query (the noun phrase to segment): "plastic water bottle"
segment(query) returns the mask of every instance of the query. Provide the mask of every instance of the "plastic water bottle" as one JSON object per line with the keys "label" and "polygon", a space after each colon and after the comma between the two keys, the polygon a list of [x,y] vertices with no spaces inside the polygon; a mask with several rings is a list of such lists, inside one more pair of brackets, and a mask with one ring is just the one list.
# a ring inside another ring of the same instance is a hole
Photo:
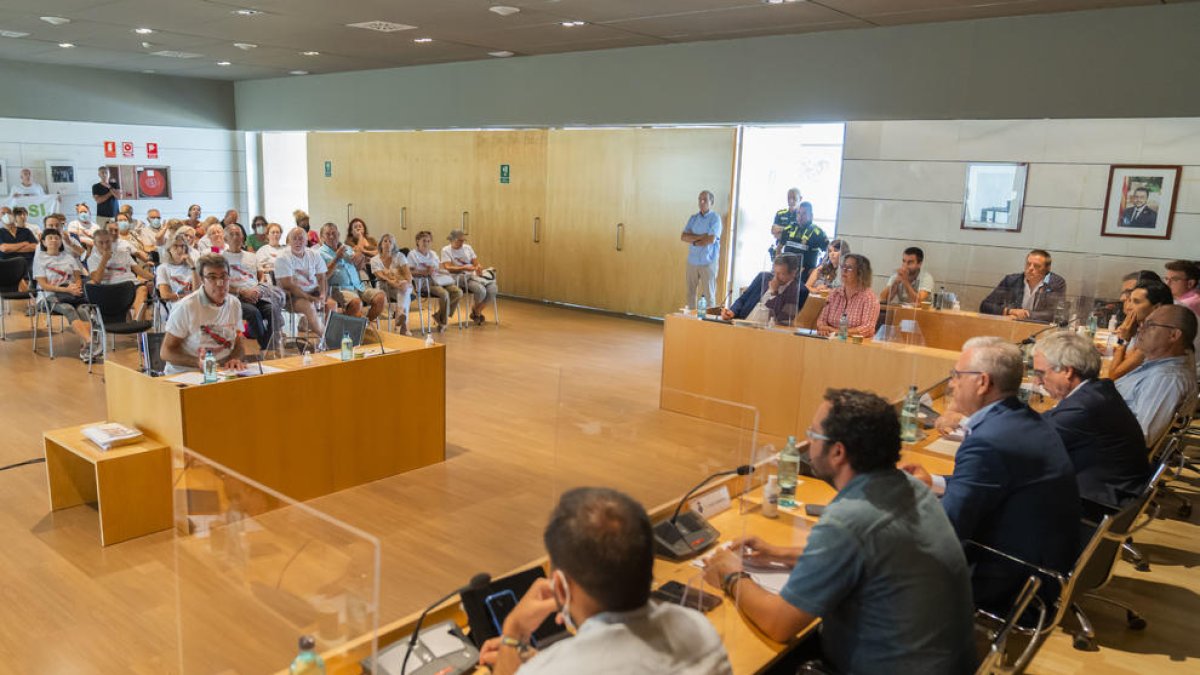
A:
{"label": "plastic water bottle", "polygon": [[785,507],[796,507],[795,496],[799,466],[800,454],[796,446],[796,440],[794,436],[789,436],[785,447],[780,454],[778,464],[778,482],[780,490],[779,504]]}
{"label": "plastic water bottle", "polygon": [[326,672],[324,660],[314,651],[315,645],[315,639],[309,635],[304,635],[299,638],[299,653],[292,662],[289,669],[290,675],[324,675]]}
{"label": "plastic water bottle", "polygon": [[1087,325],[1087,333],[1089,338],[1094,338],[1098,329],[1098,316],[1093,312],[1089,317]]}
{"label": "plastic water bottle", "polygon": [[848,316],[847,313],[844,312],[839,322],[837,334],[837,340],[844,341],[848,340],[849,326]]}
{"label": "plastic water bottle", "polygon": [[302,349],[302,366],[308,366],[312,365],[312,356],[310,351],[306,349]]}
{"label": "plastic water bottle", "polygon": [[769,518],[777,518],[780,493],[780,488],[778,482],[778,476],[774,475],[770,475],[763,489],[762,516]]}
{"label": "plastic water bottle", "polygon": [[707,299],[702,293],[697,300],[697,317],[703,320],[706,314],[707,308]]}
{"label": "plastic water bottle", "polygon": [[435,342],[431,334],[426,334],[424,345],[426,347],[430,347],[434,346]]}
{"label": "plastic water bottle", "polygon": [[902,407],[900,421],[900,433],[902,442],[915,442],[918,438],[918,418],[920,406],[920,399],[916,385],[911,385],[905,398]]}
{"label": "plastic water bottle", "polygon": [[1114,313],[1110,318],[1107,325],[1107,329],[1111,332],[1116,330],[1117,326],[1117,318]]}
{"label": "plastic water bottle", "polygon": [[203,364],[203,381],[205,384],[218,382],[217,361],[211,349],[207,349],[205,353]]}
{"label": "plastic water bottle", "polygon": [[341,341],[341,361],[348,361],[353,359],[353,342],[350,337],[348,331],[345,332]]}

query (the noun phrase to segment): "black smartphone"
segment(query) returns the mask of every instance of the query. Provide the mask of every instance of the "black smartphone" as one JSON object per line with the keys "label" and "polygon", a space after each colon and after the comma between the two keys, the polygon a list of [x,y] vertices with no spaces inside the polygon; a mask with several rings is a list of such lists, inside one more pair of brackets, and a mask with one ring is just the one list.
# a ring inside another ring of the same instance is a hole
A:
{"label": "black smartphone", "polygon": [[669,581],[650,593],[652,597],[660,601],[678,604],[697,609],[706,613],[721,605],[723,601],[721,597],[706,592],[697,588],[691,588],[677,581]]}

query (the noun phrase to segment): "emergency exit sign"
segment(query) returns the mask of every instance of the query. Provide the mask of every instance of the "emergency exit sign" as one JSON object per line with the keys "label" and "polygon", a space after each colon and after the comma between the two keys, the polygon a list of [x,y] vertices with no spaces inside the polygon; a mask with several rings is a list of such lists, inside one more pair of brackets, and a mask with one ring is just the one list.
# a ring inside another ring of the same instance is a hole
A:
{"label": "emergency exit sign", "polygon": [[326,160],[324,163],[324,176],[327,178],[331,178],[332,174],[332,161]]}
{"label": "emergency exit sign", "polygon": [[510,184],[510,165],[506,164],[500,164],[500,177],[499,182],[502,184]]}

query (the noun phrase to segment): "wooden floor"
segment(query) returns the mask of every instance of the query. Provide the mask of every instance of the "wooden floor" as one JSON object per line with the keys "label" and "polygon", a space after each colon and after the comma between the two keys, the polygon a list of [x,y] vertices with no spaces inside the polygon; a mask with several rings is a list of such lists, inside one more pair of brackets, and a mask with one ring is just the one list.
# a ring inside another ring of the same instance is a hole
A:
{"label": "wooden floor", "polygon": [[[447,462],[319,499],[312,504],[381,538],[383,553],[381,623],[409,614],[479,571],[501,573],[542,554],[541,530],[559,492],[579,484],[602,484],[621,488],[651,506],[676,497],[709,471],[745,461],[751,448],[749,435],[658,410],[661,357],[660,324],[512,301],[501,302],[503,325],[448,331],[447,400]],[[50,515],[43,464],[0,472],[0,671],[26,673],[178,673],[173,536],[168,532],[101,549],[95,510],[83,506]],[[1200,666],[1200,642],[1192,636],[1200,611],[1200,532],[1195,515],[1189,524],[1172,518],[1156,521],[1137,538],[1153,569],[1143,574],[1122,562],[1108,593],[1135,605],[1150,623],[1143,633],[1127,631],[1121,613],[1097,602],[1086,605],[1100,635],[1098,652],[1076,652],[1067,634],[1055,634],[1034,663],[1032,673],[1192,673]],[[0,345],[0,382],[5,383],[0,430],[0,466],[41,455],[41,431],[104,418],[104,388],[99,371],[90,377],[77,359],[75,338],[65,337],[57,360],[31,354],[28,333]],[[350,402],[329,411],[317,392],[297,392],[297,402],[330,423],[388,424],[387,420],[354,420]],[[28,330],[24,316],[8,315],[10,329]]]}

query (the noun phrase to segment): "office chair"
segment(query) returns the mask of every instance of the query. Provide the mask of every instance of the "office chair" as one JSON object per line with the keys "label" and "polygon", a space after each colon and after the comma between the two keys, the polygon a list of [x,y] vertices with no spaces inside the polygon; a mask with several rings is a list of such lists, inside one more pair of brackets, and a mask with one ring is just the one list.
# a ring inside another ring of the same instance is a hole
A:
{"label": "office chair", "polygon": [[[1047,614],[1045,605],[1038,596],[1042,581],[1035,574],[1028,578],[1015,600],[1008,616],[998,629],[978,626],[988,637],[988,650],[976,671],[976,675],[1019,675],[1024,672],[1030,661],[1044,642],[1044,637],[1049,633],[1043,630]],[[1032,633],[1025,647],[1015,660],[1010,663],[1008,654],[1010,638],[1019,631],[1019,622],[1032,602],[1038,604],[1038,618],[1034,627],[1029,629]]]}
{"label": "office chair", "polygon": [[[136,296],[136,285],[129,281],[116,284],[84,284],[84,295],[91,311],[91,320],[94,339],[98,338],[103,346],[103,360],[108,358],[108,335],[137,335],[150,330],[153,322],[142,320],[129,320],[129,313]],[[92,373],[93,358],[89,353],[88,364],[88,372]]]}
{"label": "office chair", "polygon": [[[7,340],[6,320],[9,307],[9,300],[21,300],[32,301],[34,296],[34,286],[28,262],[24,257],[13,257],[0,260],[0,340]],[[27,282],[27,290],[21,292],[19,284],[23,281]]]}

